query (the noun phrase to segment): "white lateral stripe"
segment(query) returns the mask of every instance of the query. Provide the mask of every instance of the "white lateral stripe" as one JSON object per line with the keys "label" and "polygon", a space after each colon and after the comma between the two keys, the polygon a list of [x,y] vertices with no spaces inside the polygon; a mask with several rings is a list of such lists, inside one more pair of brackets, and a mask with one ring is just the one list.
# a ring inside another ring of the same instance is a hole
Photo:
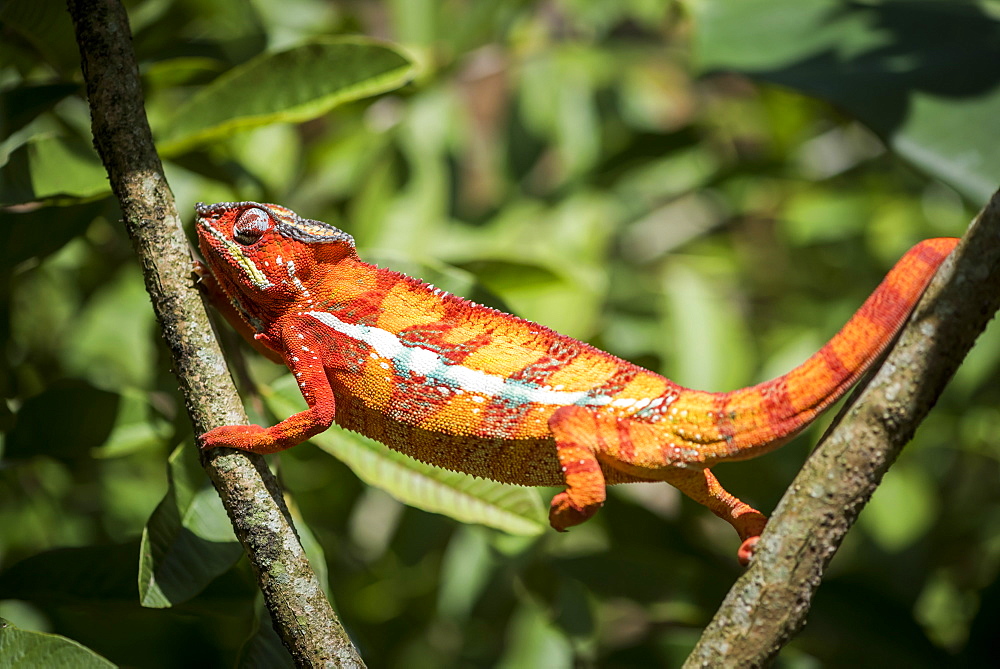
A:
{"label": "white lateral stripe", "polygon": [[446,364],[443,358],[435,351],[417,346],[408,346],[402,343],[396,335],[386,330],[368,325],[348,323],[327,312],[311,311],[305,313],[336,331],[350,338],[368,345],[381,357],[392,360],[396,368],[429,377],[440,383],[450,384],[464,390],[491,397],[499,397],[520,402],[559,406],[577,404],[595,406],[605,405],[611,402],[609,397],[590,396],[584,391],[560,391],[539,387],[455,364]]}

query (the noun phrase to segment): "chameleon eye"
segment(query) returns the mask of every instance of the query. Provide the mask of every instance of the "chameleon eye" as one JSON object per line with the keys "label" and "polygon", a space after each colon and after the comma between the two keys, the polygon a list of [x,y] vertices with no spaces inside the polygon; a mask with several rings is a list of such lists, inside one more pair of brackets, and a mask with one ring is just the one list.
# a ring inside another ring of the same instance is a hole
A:
{"label": "chameleon eye", "polygon": [[259,241],[268,228],[270,221],[267,213],[261,209],[257,208],[250,208],[243,212],[237,220],[233,228],[233,237],[240,245],[249,246]]}

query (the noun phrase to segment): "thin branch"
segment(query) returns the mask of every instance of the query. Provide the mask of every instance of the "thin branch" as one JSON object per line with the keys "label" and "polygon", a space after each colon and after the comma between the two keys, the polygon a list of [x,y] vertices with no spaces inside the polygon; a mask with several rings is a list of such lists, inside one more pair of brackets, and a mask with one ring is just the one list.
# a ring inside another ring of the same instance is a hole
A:
{"label": "thin branch", "polygon": [[755,667],[767,664],[804,625],[811,601],[825,570],[847,532],[887,470],[923,420],[977,338],[1000,305],[1000,191],[976,219],[961,244],[941,268],[888,357],[867,386],[855,394],[797,476],[777,508],[758,545],[750,569],[735,583],[684,667]]}
{"label": "thin branch", "polygon": [[[127,17],[119,0],[68,0],[68,7],[74,23],[91,110],[94,142],[108,172],[112,189],[119,201],[126,225],[142,267],[146,286],[172,356],[173,363],[196,434],[222,424],[247,423],[244,412],[192,279],[190,251],[148,127]],[[275,628],[298,666],[364,666],[326,598],[314,573],[310,568],[291,521],[278,484],[260,456],[216,448],[201,460],[215,485],[256,574]]]}

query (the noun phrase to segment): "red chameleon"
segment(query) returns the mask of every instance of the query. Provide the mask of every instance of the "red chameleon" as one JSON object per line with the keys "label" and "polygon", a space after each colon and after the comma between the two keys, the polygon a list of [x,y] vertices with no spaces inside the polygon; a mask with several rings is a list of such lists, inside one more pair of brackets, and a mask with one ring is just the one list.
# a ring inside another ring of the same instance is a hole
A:
{"label": "red chameleon", "polygon": [[723,489],[709,469],[718,462],[748,459],[783,445],[851,387],[891,341],[936,270],[959,240],[948,238],[924,240],[906,254],[839,333],[797,369],[770,381],[723,394],[686,389],[655,373],[529,321],[463,299],[408,276],[360,261],[350,235],[324,222],[305,219],[283,206],[250,202],[197,204],[197,231],[206,265],[197,265],[210,297],[234,326],[272,358],[289,366],[309,407],[267,429],[256,425],[218,427],[201,436],[204,448],[231,447],[265,454],[288,449],[337,423],[426,463],[501,482],[530,486],[566,485],[551,503],[549,522],[559,532],[588,519],[604,504],[607,484],[665,480],[733,525],[742,541],[737,557],[747,563],[767,518]]}

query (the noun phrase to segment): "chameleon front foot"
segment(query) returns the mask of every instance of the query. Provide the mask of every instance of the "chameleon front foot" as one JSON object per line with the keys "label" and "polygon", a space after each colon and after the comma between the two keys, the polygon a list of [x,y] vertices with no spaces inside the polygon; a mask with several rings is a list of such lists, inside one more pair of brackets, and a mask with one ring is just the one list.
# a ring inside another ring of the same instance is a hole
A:
{"label": "chameleon front foot", "polygon": [[555,496],[552,500],[549,513],[549,521],[551,526],[558,531],[564,532],[570,527],[583,523],[594,515],[602,505],[601,503],[585,506],[579,506],[574,504],[568,492],[564,491]]}
{"label": "chameleon front foot", "polygon": [[200,447],[204,450],[220,447],[225,447],[261,453],[268,453],[281,450],[268,430],[258,425],[232,425],[215,428],[200,436]]}

